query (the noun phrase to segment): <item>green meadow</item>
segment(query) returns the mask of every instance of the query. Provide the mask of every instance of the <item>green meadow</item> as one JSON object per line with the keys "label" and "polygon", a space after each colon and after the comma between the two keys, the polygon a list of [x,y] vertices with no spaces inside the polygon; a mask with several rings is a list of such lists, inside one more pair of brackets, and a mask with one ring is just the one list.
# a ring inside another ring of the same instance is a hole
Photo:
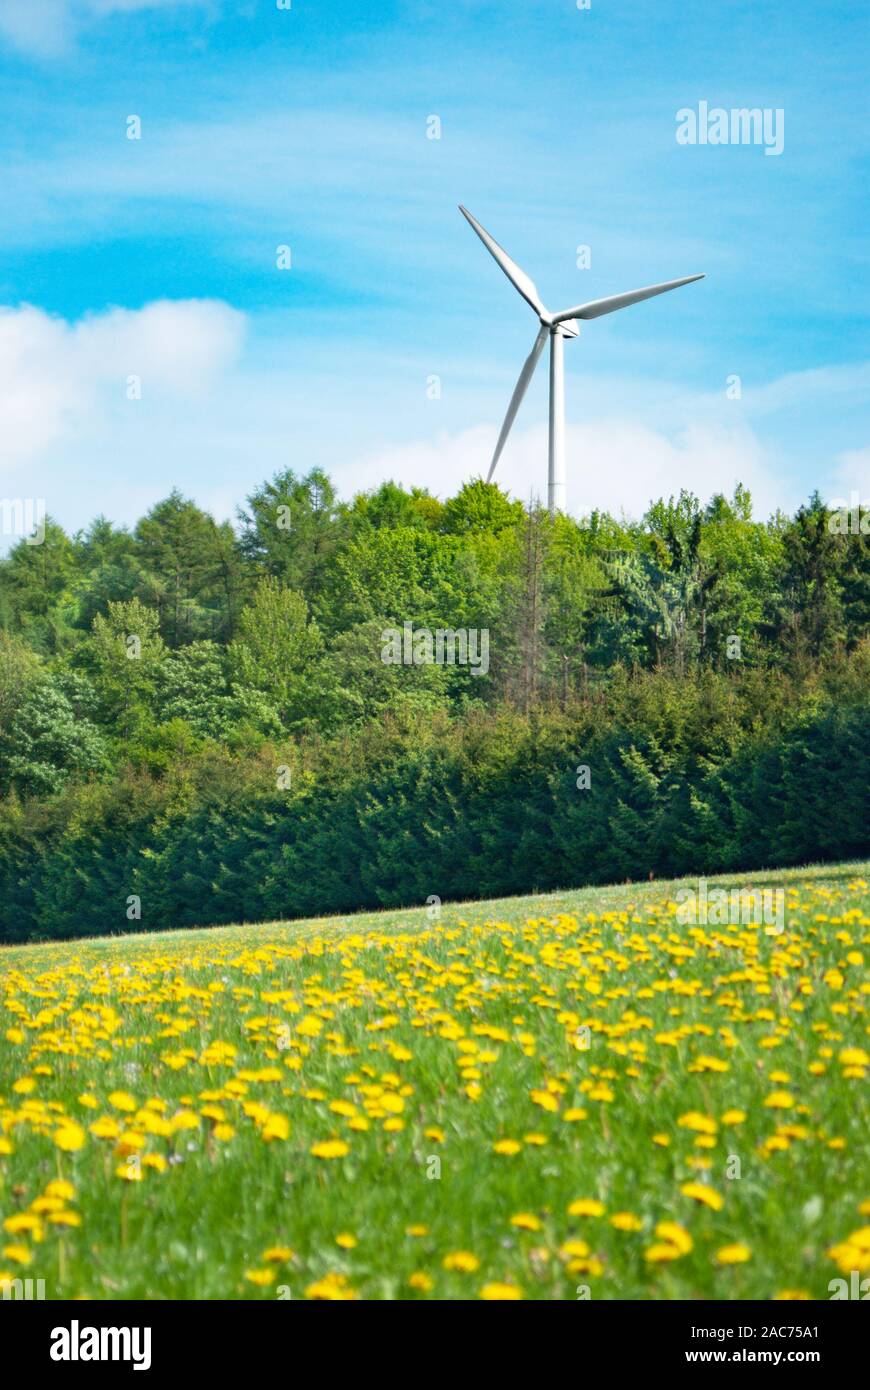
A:
{"label": "green meadow", "polygon": [[707,886],[767,888],[784,894],[784,929],[748,921],[691,924],[677,909],[698,882],[646,882],[531,897],[326,919],[11,947],[0,954],[3,1019],[0,1052],[0,1202],[4,1279],[44,1279],[47,1298],[315,1298],[660,1299],[831,1298],[831,1281],[870,1268],[867,1110],[870,865],[850,864],[716,881]]}

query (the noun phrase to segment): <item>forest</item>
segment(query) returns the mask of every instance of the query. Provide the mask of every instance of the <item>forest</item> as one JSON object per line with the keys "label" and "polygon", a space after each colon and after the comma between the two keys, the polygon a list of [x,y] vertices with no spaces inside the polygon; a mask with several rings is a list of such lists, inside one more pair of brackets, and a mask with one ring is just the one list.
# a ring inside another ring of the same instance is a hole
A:
{"label": "forest", "polygon": [[[722,872],[861,856],[870,850],[865,810],[870,747],[870,536],[848,526],[815,494],[793,514],[756,519],[746,489],[702,503],[689,492],[651,504],[638,522],[595,512],[579,520],[511,499],[495,486],[472,480],[446,501],[390,482],[343,502],[324,471],[285,471],[255,490],[230,524],[175,491],[128,529],[101,517],[73,536],[48,517],[37,545],[20,538],[0,562],[0,940],[31,940],[308,915],[508,894],[674,874]],[[487,662],[384,659],[385,644],[408,627],[486,640]]]}

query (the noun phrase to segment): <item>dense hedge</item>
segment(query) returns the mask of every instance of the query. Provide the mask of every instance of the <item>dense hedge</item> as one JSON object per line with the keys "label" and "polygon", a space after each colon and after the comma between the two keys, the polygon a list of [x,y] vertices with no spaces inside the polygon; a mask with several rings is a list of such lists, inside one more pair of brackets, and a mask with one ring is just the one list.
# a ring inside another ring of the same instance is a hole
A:
{"label": "dense hedge", "polygon": [[[737,682],[709,673],[690,683],[660,674],[616,681],[608,693],[571,709],[528,717],[506,710],[453,721],[442,715],[412,724],[384,723],[351,739],[232,756],[218,745],[156,780],[131,769],[123,777],[69,788],[52,802],[8,803],[0,831],[0,940],[15,941],[283,918],[425,903],[432,894],[445,901],[542,891],[590,883],[759,868],[870,854],[866,801],[870,755],[870,703],[863,671],[852,671],[844,690],[776,691],[767,677]],[[278,790],[274,771],[284,763],[293,769],[290,789]],[[590,788],[577,788],[579,764],[590,767]],[[141,901],[141,918],[127,916],[133,895]]]}

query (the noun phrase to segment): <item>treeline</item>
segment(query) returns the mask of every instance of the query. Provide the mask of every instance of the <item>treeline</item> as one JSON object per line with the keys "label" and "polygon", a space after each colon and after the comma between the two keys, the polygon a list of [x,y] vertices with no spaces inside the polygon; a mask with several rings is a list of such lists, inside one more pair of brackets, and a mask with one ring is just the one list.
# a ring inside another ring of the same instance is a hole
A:
{"label": "treeline", "polygon": [[[512,502],[495,487],[472,482],[447,502],[390,484],[343,505],[317,470],[301,480],[286,472],[256,492],[232,529],[175,493],[128,532],[101,519],[73,538],[49,521],[41,545],[18,544],[0,565],[0,935],[10,940],[271,918],[538,890],[581,883],[796,863],[868,852],[864,810],[870,740],[868,700],[870,555],[865,535],[839,530],[818,496],[792,516],[755,521],[744,490],[703,507],[689,494],[653,505],[637,525],[595,513],[581,524]],[[485,675],[466,666],[387,664],[381,659],[386,628],[486,629],[490,657]]]}
{"label": "treeline", "polygon": [[528,715],[510,711],[392,717],[337,740],[304,739],[240,756],[218,746],[175,761],[162,776],[130,766],[115,779],[67,785],[54,799],[17,806],[0,831],[0,894],[4,940],[19,940],[300,916],[544,890],[576,884],[695,872],[707,873],[860,856],[870,851],[865,781],[870,760],[870,648],[866,645],[822,679],[774,688],[766,674],[748,674],[738,683],[714,671],[693,682],[668,673],[621,675],[585,704]]}

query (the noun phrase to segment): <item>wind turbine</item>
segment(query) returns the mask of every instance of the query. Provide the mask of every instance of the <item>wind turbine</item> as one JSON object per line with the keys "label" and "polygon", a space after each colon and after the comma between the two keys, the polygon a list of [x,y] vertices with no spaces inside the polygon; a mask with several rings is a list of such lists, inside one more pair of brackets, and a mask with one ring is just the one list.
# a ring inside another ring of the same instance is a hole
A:
{"label": "wind turbine", "polygon": [[543,304],[534,283],[463,205],[459,205],[461,212],[513,285],[538,316],[541,325],[532,349],[523,366],[509,405],[494,451],[487,479],[491,481],[495,468],[548,337],[550,341],[548,501],[551,517],[565,508],[565,461],[564,338],[578,338],[580,330],[577,320],[591,320],[703,278],[702,273],[595,300],[551,314]]}

